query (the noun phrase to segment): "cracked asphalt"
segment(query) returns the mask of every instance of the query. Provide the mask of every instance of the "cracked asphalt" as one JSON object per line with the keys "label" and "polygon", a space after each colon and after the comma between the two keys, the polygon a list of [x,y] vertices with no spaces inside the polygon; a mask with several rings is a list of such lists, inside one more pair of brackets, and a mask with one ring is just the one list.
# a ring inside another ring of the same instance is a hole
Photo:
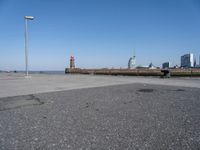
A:
{"label": "cracked asphalt", "polygon": [[70,90],[20,96],[8,97],[0,98],[0,150],[15,149],[23,150],[32,149],[64,149],[72,150],[77,149],[115,149],[119,150],[126,149],[146,149],[150,150],[161,149],[189,150],[194,149],[200,149],[200,89],[183,87],[158,85],[140,84],[129,84],[90,88]]}

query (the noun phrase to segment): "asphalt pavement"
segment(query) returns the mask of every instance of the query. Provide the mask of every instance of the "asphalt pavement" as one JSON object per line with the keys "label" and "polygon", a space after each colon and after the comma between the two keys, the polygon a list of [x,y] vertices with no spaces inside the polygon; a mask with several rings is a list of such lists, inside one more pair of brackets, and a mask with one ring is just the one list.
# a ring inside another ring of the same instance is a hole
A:
{"label": "asphalt pavement", "polygon": [[200,88],[200,78],[178,78],[162,79],[158,77],[149,77],[127,76],[123,76],[89,75],[69,75],[71,74],[63,75],[59,75],[37,74],[31,74],[29,78],[25,78],[23,73],[0,73],[0,97],[18,96],[23,95],[42,93],[58,91],[77,89],[96,87],[101,87],[113,85],[119,85],[137,83],[147,84],[164,85],[172,86],[191,87],[195,87]]}
{"label": "asphalt pavement", "polygon": [[67,149],[71,150],[82,149],[114,149],[118,150],[131,149],[146,149],[150,150],[161,149],[187,150],[195,149],[200,149],[200,88],[191,87],[175,86],[155,85],[143,83],[134,83],[132,84],[126,84],[88,88],[52,92],[5,97],[0,98],[0,149],[4,150],[11,149],[27,150],[28,149],[46,149],[50,150],[61,149]]}

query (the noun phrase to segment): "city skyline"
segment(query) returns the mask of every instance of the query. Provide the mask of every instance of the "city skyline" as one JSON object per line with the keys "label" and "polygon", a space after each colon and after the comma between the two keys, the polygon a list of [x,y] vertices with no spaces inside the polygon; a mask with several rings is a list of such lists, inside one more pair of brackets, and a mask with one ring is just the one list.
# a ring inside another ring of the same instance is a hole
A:
{"label": "city skyline", "polygon": [[27,15],[33,15],[36,19],[28,24],[29,38],[29,64],[30,70],[64,70],[69,64],[69,56],[75,55],[76,66],[82,68],[96,68],[113,67],[118,68],[122,67],[126,68],[128,60],[131,57],[134,49],[136,52],[137,66],[142,65],[148,65],[151,61],[156,66],[161,66],[163,62],[170,61],[172,66],[176,65],[180,65],[180,56],[189,53],[193,53],[199,63],[200,45],[200,28],[200,3],[196,0],[186,1],[188,0],[164,1],[154,0],[150,2],[148,0],[136,1],[127,0],[93,1],[89,0],[83,1],[79,0],[75,1],[42,1],[21,0],[17,1],[7,0],[9,1],[2,0],[0,3],[0,17],[1,21],[0,36],[0,54],[1,58],[0,63],[0,70],[24,70],[25,66],[24,57],[24,22],[23,17]]}

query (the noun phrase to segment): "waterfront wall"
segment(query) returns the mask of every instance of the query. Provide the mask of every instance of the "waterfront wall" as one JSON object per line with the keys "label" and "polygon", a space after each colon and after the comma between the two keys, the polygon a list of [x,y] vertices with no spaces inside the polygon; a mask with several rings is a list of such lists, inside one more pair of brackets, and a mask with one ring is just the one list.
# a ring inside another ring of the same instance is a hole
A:
{"label": "waterfront wall", "polygon": [[[66,68],[65,71],[66,75],[67,73],[74,74],[89,74],[106,75],[119,75],[136,76],[161,76],[164,74],[160,71],[163,69],[87,69],[73,68],[75,69]],[[200,69],[196,68],[191,68],[193,69],[169,69],[171,73],[171,76],[196,76],[200,77]]]}

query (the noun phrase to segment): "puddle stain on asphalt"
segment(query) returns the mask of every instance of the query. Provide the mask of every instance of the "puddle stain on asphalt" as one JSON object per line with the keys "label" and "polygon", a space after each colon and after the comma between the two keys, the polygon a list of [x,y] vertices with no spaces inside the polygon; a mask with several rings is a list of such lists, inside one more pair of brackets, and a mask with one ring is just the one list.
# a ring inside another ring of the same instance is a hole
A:
{"label": "puddle stain on asphalt", "polygon": [[30,94],[32,95],[22,96],[18,96],[10,98],[4,98],[0,99],[0,111],[4,111],[8,110],[15,109],[28,106],[41,105],[45,103],[41,101],[40,98],[36,97],[37,96]]}
{"label": "puddle stain on asphalt", "polygon": [[140,89],[136,91],[139,91],[137,92],[147,93],[151,93],[155,91],[154,89]]}

